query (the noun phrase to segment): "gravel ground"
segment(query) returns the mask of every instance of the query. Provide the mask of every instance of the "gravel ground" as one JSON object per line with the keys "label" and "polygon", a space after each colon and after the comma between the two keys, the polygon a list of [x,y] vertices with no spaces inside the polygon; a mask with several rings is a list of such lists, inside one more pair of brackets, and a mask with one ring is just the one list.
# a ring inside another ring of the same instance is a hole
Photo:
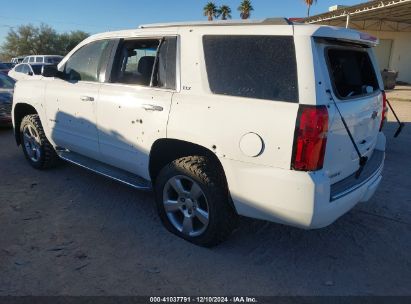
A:
{"label": "gravel ground", "polygon": [[[386,164],[383,182],[372,200],[355,208],[332,225],[324,229],[313,231],[305,231],[276,224],[242,218],[239,228],[228,241],[213,249],[206,249],[194,246],[166,232],[157,217],[151,193],[142,193],[69,164],[63,164],[55,169],[42,172],[32,169],[26,162],[21,151],[14,143],[11,130],[0,129],[0,295],[256,295],[411,295],[411,125],[411,103],[398,98],[393,103],[399,115],[408,124],[400,138],[392,139],[395,128],[391,115],[386,130],[388,141]],[[411,97],[405,89],[405,99]]]}

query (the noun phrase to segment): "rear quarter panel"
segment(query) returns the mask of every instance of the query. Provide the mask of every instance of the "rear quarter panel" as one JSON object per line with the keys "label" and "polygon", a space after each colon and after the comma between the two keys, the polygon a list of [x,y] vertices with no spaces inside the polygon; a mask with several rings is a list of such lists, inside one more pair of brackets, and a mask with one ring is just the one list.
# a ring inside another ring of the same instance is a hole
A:
{"label": "rear quarter panel", "polygon": [[[223,34],[232,35],[249,33],[246,28],[238,27],[218,27],[205,30],[199,27],[181,29],[181,82],[182,92],[174,94],[167,130],[167,137],[183,140],[201,145],[215,152],[219,158],[223,158],[286,169],[290,169],[290,165],[296,117],[298,110],[298,103],[245,98],[214,94],[210,91],[207,77],[202,40],[203,35]],[[257,157],[246,156],[240,149],[240,141],[243,135],[251,132],[258,134],[264,142],[264,151]],[[260,26],[254,34],[263,35],[293,35],[292,26],[275,26],[276,32],[273,33],[273,27]],[[312,87],[311,80],[307,82],[301,81],[304,87],[300,92],[300,97],[305,96],[312,101],[315,97],[315,91]],[[296,42],[296,49],[300,43],[300,42]],[[301,67],[297,61],[298,69]]]}

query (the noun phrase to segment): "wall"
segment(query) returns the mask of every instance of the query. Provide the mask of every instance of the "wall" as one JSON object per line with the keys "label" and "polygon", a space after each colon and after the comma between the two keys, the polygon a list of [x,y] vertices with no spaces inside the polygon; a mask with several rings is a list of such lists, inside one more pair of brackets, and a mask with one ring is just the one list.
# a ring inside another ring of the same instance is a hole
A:
{"label": "wall", "polygon": [[390,69],[392,69],[399,72],[398,78],[397,80],[403,81],[411,84],[411,32],[398,32],[376,31],[364,31],[381,39],[392,39],[393,42],[390,60]]}

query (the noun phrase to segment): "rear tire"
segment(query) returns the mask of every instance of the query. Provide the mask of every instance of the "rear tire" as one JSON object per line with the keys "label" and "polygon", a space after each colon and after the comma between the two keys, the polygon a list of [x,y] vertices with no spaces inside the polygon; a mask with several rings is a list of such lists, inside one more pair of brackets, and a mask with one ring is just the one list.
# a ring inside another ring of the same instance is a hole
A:
{"label": "rear tire", "polygon": [[217,165],[204,156],[189,156],[175,160],[163,168],[160,172],[155,184],[155,190],[157,207],[159,215],[164,225],[169,231],[186,240],[200,246],[209,247],[215,246],[225,240],[231,233],[237,222],[237,216],[233,208],[229,202],[229,196],[224,175]]}
{"label": "rear tire", "polygon": [[20,127],[20,135],[23,151],[26,158],[32,167],[39,169],[45,169],[53,167],[56,165],[58,158],[53,146],[50,143],[46,137],[39,117],[36,113],[32,115],[28,115],[23,118]]}

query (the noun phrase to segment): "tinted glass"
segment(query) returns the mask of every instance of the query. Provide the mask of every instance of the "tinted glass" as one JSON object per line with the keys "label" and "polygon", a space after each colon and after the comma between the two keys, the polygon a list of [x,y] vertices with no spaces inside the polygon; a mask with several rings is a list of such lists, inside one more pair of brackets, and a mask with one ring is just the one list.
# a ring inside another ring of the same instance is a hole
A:
{"label": "tinted glass", "polygon": [[31,71],[30,67],[26,64],[25,64],[23,65],[22,66],[22,70],[21,72],[25,74],[29,74],[30,71],[31,73]]}
{"label": "tinted glass", "polygon": [[46,57],[45,60],[46,63],[58,64],[63,59],[59,57]]}
{"label": "tinted glass", "polygon": [[18,72],[22,72],[23,70],[23,66],[25,65],[19,65],[15,67],[15,71]]}
{"label": "tinted glass", "polygon": [[34,57],[30,57],[29,60],[30,63],[35,62],[35,58]]}
{"label": "tinted glass", "polygon": [[362,50],[340,49],[328,49],[328,66],[335,93],[341,98],[348,98],[372,93],[379,88],[374,68],[367,52]]}
{"label": "tinted glass", "polygon": [[159,52],[157,70],[156,68],[157,74],[155,86],[163,88],[168,89],[176,89],[176,61],[177,37],[171,37],[165,39],[162,44]]}
{"label": "tinted glass", "polygon": [[43,57],[37,57],[35,58],[37,63],[42,63],[43,61]]}
{"label": "tinted glass", "polygon": [[209,84],[212,93],[219,94],[252,98],[275,100],[291,102],[298,102],[298,88],[296,58],[293,37],[289,36],[210,36],[203,36],[204,51]]}
{"label": "tinted glass", "polygon": [[41,72],[43,65],[33,65],[31,66],[33,71],[35,75],[40,75],[41,73]]}
{"label": "tinted glass", "polygon": [[109,43],[108,39],[94,42],[82,47],[69,58],[65,65],[64,72],[66,79],[72,81],[98,81],[98,77],[100,69],[102,55]]}

